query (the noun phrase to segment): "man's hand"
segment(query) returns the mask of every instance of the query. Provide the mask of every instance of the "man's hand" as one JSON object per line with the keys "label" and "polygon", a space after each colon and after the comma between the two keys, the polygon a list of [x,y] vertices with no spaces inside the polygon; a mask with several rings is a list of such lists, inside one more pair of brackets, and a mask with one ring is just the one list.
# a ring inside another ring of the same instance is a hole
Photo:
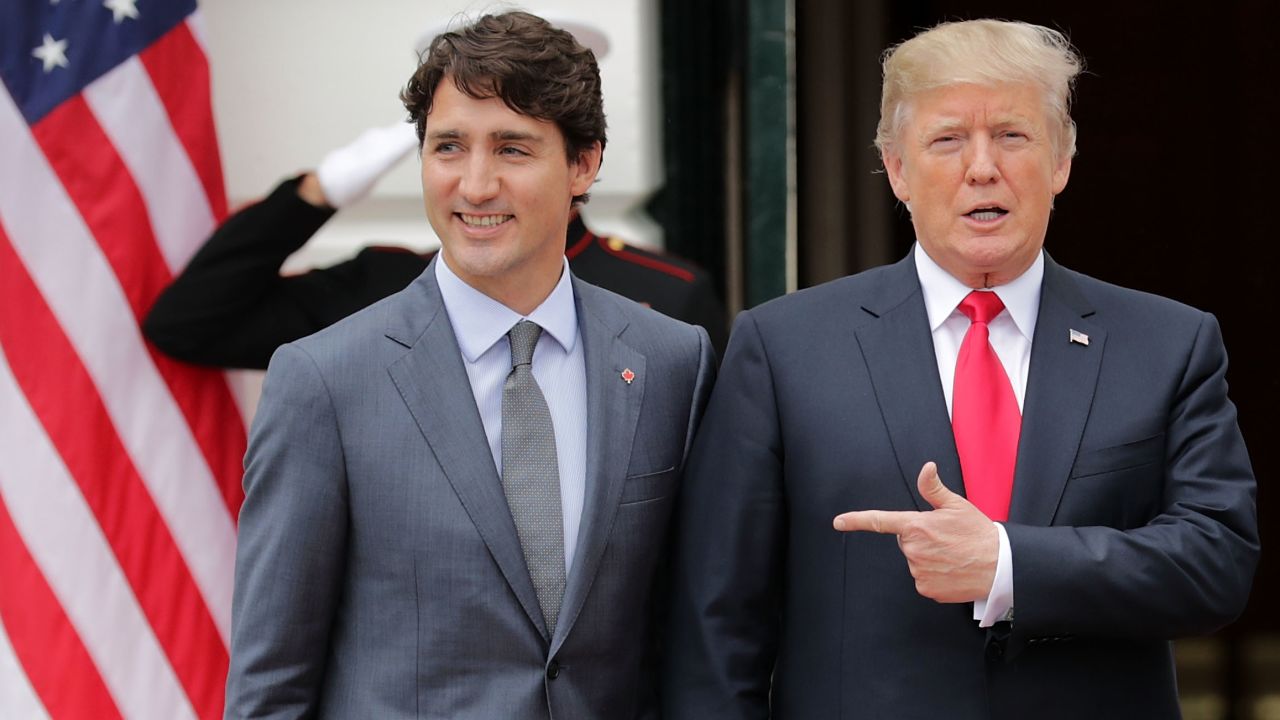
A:
{"label": "man's hand", "polygon": [[986,599],[994,582],[999,550],[999,534],[991,520],[964,498],[952,492],[941,483],[935,462],[924,464],[918,478],[919,492],[934,509],[927,512],[866,510],[846,513],[836,517],[833,524],[836,530],[845,532],[866,531],[897,536],[899,546],[907,560],[918,594],[942,603],[955,603]]}

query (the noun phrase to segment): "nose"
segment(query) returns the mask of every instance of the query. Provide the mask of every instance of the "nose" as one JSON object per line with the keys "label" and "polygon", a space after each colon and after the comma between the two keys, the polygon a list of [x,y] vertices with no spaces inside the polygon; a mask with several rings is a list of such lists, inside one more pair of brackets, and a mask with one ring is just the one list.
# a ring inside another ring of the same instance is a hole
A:
{"label": "nose", "polygon": [[966,161],[966,172],[965,179],[968,184],[985,184],[997,181],[1001,178],[997,158],[997,149],[990,138],[979,136],[969,143]]}
{"label": "nose", "polygon": [[459,190],[461,196],[464,201],[472,205],[479,206],[492,199],[497,195],[500,184],[499,176],[491,158],[483,153],[474,153],[468,157],[460,179]]}

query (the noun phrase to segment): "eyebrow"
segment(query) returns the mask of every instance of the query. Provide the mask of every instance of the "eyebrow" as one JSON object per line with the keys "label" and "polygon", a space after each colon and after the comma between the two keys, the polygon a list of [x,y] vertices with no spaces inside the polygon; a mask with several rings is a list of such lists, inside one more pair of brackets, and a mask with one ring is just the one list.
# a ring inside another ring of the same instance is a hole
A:
{"label": "eyebrow", "polygon": [[491,134],[492,139],[511,141],[523,141],[539,143],[543,140],[541,135],[529,132],[521,131],[500,131]]}
{"label": "eyebrow", "polygon": [[1008,114],[994,116],[990,124],[995,127],[1005,127],[1015,125],[1031,126],[1035,124],[1032,118],[1019,114],[1012,113]]}
{"label": "eyebrow", "polygon": [[958,119],[949,119],[933,123],[923,128],[921,134],[925,136],[962,129],[966,124]]}
{"label": "eyebrow", "polygon": [[[490,133],[489,137],[494,140],[503,141],[519,141],[535,143],[541,143],[545,140],[541,135],[524,131],[508,130],[502,130]],[[455,140],[464,138],[464,133],[457,129],[446,129],[426,133],[428,138],[434,140]]]}
{"label": "eyebrow", "polygon": [[[923,135],[929,135],[966,128],[966,122],[956,118],[948,118],[923,128]],[[1033,121],[1026,116],[1010,113],[992,117],[989,123],[990,127],[1007,127],[1013,125],[1032,125]]]}

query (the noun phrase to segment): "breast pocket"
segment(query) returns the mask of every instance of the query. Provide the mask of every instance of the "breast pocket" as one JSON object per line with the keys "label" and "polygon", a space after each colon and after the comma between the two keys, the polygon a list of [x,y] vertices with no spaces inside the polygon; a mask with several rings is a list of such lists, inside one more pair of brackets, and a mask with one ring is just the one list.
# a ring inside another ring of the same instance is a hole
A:
{"label": "breast pocket", "polygon": [[1160,511],[1162,497],[1163,465],[1165,435],[1160,434],[1128,443],[1081,451],[1072,469],[1071,478],[1061,502],[1058,523],[1074,525],[1094,525],[1128,529],[1143,526]]}
{"label": "breast pocket", "polygon": [[1161,461],[1164,454],[1164,434],[1160,433],[1150,437],[1118,445],[1094,449],[1082,449],[1078,455],[1071,472],[1071,478],[1080,478],[1139,467]]}
{"label": "breast pocket", "polygon": [[673,492],[676,479],[676,469],[674,466],[660,471],[627,476],[620,500],[621,505],[637,504],[654,501],[670,496]]}

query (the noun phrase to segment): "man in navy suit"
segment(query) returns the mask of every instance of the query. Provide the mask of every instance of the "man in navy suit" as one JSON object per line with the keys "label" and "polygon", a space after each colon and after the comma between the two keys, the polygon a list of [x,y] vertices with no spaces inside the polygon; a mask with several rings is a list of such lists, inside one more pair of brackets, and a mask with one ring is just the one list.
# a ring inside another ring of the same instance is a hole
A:
{"label": "man in navy suit", "polygon": [[1054,198],[1067,184],[1076,140],[1068,99],[1081,62],[1062,34],[1039,26],[991,20],[943,24],[897,46],[887,56],[877,144],[894,194],[910,211],[918,243],[904,260],[767,303],[739,316],[692,455],[679,506],[671,643],[663,674],[667,718],[1178,718],[1171,639],[1212,631],[1234,619],[1246,602],[1259,551],[1252,471],[1225,385],[1226,354],[1213,316],[1163,298],[1109,285],[1059,266],[1042,251]]}

